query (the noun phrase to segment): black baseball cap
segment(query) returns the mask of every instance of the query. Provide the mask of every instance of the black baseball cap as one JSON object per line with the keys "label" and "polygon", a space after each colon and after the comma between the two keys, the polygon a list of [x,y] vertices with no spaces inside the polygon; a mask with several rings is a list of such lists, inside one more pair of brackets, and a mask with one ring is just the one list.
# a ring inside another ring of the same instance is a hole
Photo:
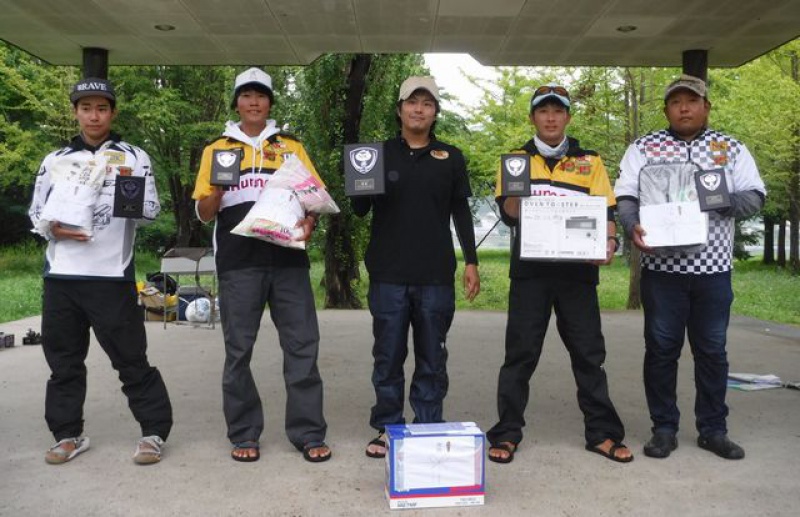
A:
{"label": "black baseball cap", "polygon": [[70,101],[74,104],[80,99],[91,96],[98,96],[106,98],[115,103],[116,99],[115,91],[112,83],[106,79],[96,78],[91,77],[89,78],[84,78],[73,86],[70,96]]}

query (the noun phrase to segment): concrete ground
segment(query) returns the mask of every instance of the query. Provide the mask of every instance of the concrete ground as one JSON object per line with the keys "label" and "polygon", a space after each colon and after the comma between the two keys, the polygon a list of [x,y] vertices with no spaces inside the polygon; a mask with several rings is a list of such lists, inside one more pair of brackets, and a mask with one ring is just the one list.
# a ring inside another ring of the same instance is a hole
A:
{"label": "concrete ground", "polygon": [[[106,355],[94,343],[88,356],[89,388],[85,408],[85,433],[91,437],[92,449],[68,464],[50,467],[42,458],[52,441],[43,418],[45,385],[49,372],[39,346],[19,346],[28,328],[39,329],[38,317],[0,325],[0,331],[16,334],[17,347],[0,351],[0,516],[84,515],[89,516],[367,516],[391,514],[383,493],[384,463],[364,456],[364,446],[375,435],[367,423],[372,401],[370,316],[366,311],[320,311],[321,336],[320,367],[325,382],[326,410],[334,459],[324,464],[308,464],[284,437],[281,357],[274,330],[266,316],[252,362],[268,418],[262,441],[262,461],[245,465],[231,461],[222,413],[220,379],[224,352],[221,331],[148,322],[149,358],[164,374],[174,405],[175,425],[160,465],[137,467],[131,460],[138,431]],[[748,456],[740,462],[725,461],[697,447],[693,419],[692,358],[686,347],[679,374],[679,401],[684,417],[679,449],[667,460],[648,459],[641,451],[650,427],[642,385],[642,318],[640,312],[611,312],[602,314],[608,349],[607,369],[612,397],[627,428],[627,443],[637,456],[634,462],[623,466],[584,451],[582,423],[567,355],[552,327],[533,384],[526,438],[511,465],[486,464],[486,506],[402,511],[406,515],[445,516],[783,516],[796,515],[800,504],[800,391],[779,389],[757,392],[729,391],[731,437],[745,447]],[[459,311],[449,337],[451,384],[444,415],[451,421],[476,421],[484,431],[496,421],[495,384],[502,359],[505,313]],[[728,334],[731,372],[772,373],[787,381],[800,381],[800,328],[735,317]]]}

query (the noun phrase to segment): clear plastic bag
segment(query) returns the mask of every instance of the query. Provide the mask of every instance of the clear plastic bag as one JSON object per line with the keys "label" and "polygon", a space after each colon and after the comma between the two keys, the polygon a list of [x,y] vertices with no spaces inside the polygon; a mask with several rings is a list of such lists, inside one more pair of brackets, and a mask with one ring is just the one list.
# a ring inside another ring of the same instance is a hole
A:
{"label": "clear plastic bag", "polygon": [[281,188],[265,188],[256,202],[245,217],[230,233],[255,238],[286,247],[300,249],[305,249],[305,241],[295,240],[303,234],[302,228],[296,227],[297,222],[304,217],[304,211],[297,197],[292,190]]}
{"label": "clear plastic bag", "polygon": [[339,208],[320,182],[312,175],[299,158],[291,154],[270,178],[265,189],[277,188],[288,189],[294,192],[305,211],[319,214],[338,213]]}

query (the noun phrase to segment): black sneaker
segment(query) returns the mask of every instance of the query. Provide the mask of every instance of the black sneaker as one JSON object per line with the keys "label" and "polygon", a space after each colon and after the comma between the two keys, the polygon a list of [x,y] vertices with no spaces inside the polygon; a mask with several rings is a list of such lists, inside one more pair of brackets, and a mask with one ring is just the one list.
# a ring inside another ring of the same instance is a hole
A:
{"label": "black sneaker", "polygon": [[644,446],[644,452],[646,456],[654,458],[667,458],[671,452],[678,448],[677,436],[673,433],[665,432],[654,432],[651,438]]}
{"label": "black sneaker", "polygon": [[697,442],[699,447],[703,449],[708,450],[725,459],[736,460],[744,458],[745,452],[742,447],[730,440],[726,434],[721,434],[707,437],[699,436]]}

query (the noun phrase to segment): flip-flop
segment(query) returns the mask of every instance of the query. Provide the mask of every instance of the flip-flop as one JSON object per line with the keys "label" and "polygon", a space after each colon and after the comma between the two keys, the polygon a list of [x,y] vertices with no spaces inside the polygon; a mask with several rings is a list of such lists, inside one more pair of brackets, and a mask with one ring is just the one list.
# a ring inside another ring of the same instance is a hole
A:
{"label": "flip-flop", "polygon": [[504,451],[508,453],[508,457],[499,457],[488,454],[488,459],[496,463],[506,464],[512,462],[514,458],[515,453],[518,447],[518,443],[510,442],[505,441],[494,444],[489,447],[489,452],[493,449],[500,450]]}
{"label": "flip-flop", "polygon": [[[234,461],[241,462],[254,462],[260,460],[260,451],[258,442],[252,441],[241,442],[233,443],[233,449],[231,452],[231,457]],[[237,451],[250,450],[250,449],[255,450],[255,455],[238,456],[235,454]]]}
{"label": "flip-flop", "polygon": [[[305,460],[313,463],[317,463],[324,462],[330,460],[332,456],[332,452],[329,446],[324,442],[309,442],[303,446],[303,456]],[[325,448],[328,450],[328,454],[324,455],[311,456],[310,451],[319,448]]]}
{"label": "flip-flop", "polygon": [[[373,458],[385,458],[386,454],[386,443],[384,439],[382,439],[383,435],[381,434],[376,438],[369,442],[365,451],[366,456]],[[370,452],[369,447],[373,445],[384,448],[384,452]]]}
{"label": "flip-flop", "polygon": [[[62,464],[67,462],[89,449],[90,442],[88,437],[75,437],[63,439],[58,442],[48,450],[45,456],[45,461],[50,464]],[[73,443],[74,449],[69,451],[63,447],[67,443]]]}
{"label": "flip-flop", "polygon": [[634,457],[633,455],[626,457],[620,457],[616,455],[616,451],[628,447],[620,441],[614,441],[608,452],[599,449],[597,445],[592,445],[586,444],[585,449],[588,451],[596,453],[608,459],[616,462],[625,463],[633,461]]}

